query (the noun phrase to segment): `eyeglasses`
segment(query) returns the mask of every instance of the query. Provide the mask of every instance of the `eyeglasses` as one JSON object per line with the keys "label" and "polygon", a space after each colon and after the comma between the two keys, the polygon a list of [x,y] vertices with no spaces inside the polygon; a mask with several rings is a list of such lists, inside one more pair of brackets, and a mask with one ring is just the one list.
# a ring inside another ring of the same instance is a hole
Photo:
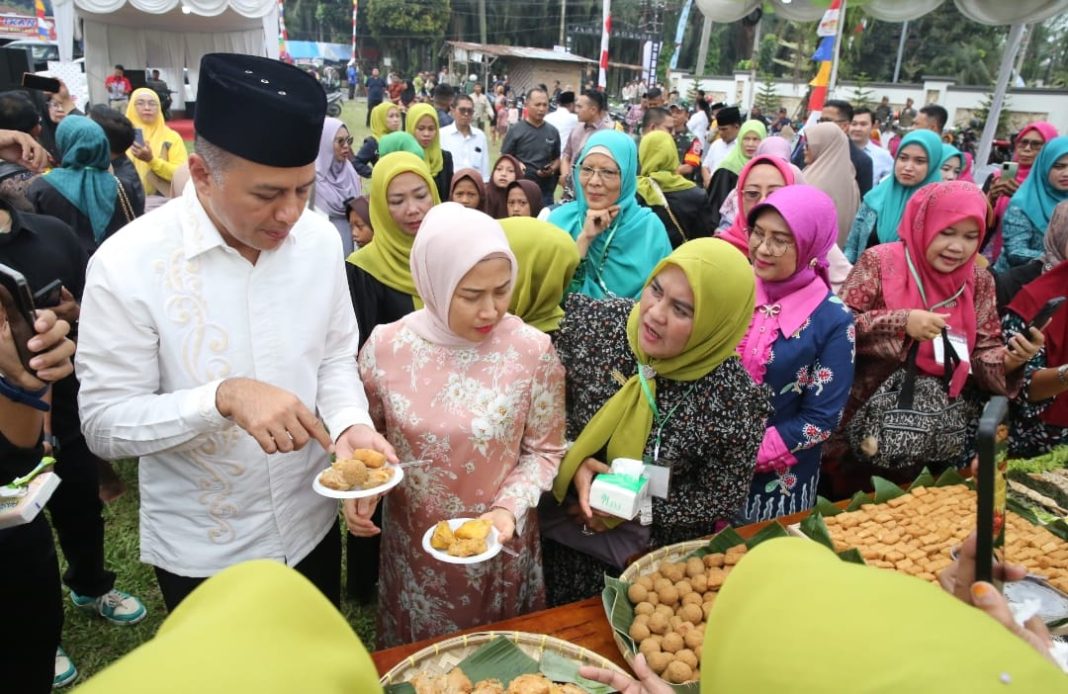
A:
{"label": "eyeglasses", "polygon": [[457,109],[458,113],[465,115],[471,115],[475,112],[473,108],[459,108]]}
{"label": "eyeglasses", "polygon": [[346,138],[337,138],[335,141],[336,144],[341,145],[352,145],[354,141],[353,137],[350,136]]}
{"label": "eyeglasses", "polygon": [[51,110],[63,110],[63,105],[61,102],[51,101],[48,104],[48,108]]}
{"label": "eyeglasses", "polygon": [[794,244],[794,242],[781,236],[769,235],[759,226],[753,226],[749,231],[749,246],[754,250],[764,245],[768,253],[774,257],[782,257]]}
{"label": "eyeglasses", "polygon": [[1020,140],[1017,144],[1017,148],[1020,149],[1040,150],[1045,143],[1040,140],[1032,140],[1026,139],[1024,140]]}
{"label": "eyeglasses", "polygon": [[146,100],[139,100],[134,102],[135,107],[140,108],[156,108],[157,106],[156,101]]}
{"label": "eyeglasses", "polygon": [[579,167],[579,178],[587,181],[592,179],[594,175],[599,176],[603,183],[613,182],[619,179],[620,175],[620,170],[605,169],[601,169],[585,166]]}

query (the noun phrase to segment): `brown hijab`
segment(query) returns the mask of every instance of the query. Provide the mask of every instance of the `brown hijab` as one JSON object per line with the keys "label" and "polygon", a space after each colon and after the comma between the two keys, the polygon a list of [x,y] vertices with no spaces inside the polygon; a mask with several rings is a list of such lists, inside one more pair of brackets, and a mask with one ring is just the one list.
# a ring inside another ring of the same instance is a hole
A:
{"label": "brown hijab", "polygon": [[814,158],[811,164],[807,165],[803,172],[806,183],[821,190],[830,196],[835,203],[837,213],[838,229],[837,237],[839,246],[843,247],[860,205],[860,193],[855,178],[855,170],[850,157],[850,145],[847,135],[834,123],[818,123],[805,129],[808,148]]}
{"label": "brown hijab", "polygon": [[489,181],[486,187],[486,213],[498,220],[508,217],[506,202],[507,196],[507,187],[501,188],[495,186],[493,172],[501,161],[507,159],[513,164],[516,174],[516,180],[523,179],[523,164],[515,157],[508,154],[503,154],[496,161],[491,171]]}
{"label": "brown hijab", "polygon": [[[505,194],[505,201],[507,201],[507,196],[513,189],[518,188],[522,191],[528,201],[531,211],[529,216],[536,218],[543,208],[542,196],[541,191],[537,184],[528,179],[520,178],[508,185]],[[506,203],[504,213],[505,218],[510,216],[508,212]]]}

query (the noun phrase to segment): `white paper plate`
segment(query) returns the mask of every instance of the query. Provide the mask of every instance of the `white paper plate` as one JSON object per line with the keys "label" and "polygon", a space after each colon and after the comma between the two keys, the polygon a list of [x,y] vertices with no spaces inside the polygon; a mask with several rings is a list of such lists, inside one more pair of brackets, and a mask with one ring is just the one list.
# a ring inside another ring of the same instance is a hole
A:
{"label": "white paper plate", "polygon": [[313,490],[323,496],[336,499],[357,499],[375,496],[390,490],[398,485],[404,479],[404,471],[402,467],[386,465],[394,469],[394,473],[391,479],[385,484],[368,489],[356,489],[348,491],[342,491],[329,488],[322,485],[319,480],[321,473],[313,479]]}
{"label": "white paper plate", "polygon": [[[428,529],[423,537],[422,545],[424,550],[437,560],[447,563],[456,564],[472,564],[484,562],[496,556],[502,549],[502,545],[499,539],[499,532],[496,528],[491,526],[490,534],[486,537],[487,551],[480,554],[468,557],[457,557],[435,549],[431,545],[431,540],[436,524]],[[470,518],[457,518],[448,521],[450,528],[454,531],[465,522],[476,519]]]}

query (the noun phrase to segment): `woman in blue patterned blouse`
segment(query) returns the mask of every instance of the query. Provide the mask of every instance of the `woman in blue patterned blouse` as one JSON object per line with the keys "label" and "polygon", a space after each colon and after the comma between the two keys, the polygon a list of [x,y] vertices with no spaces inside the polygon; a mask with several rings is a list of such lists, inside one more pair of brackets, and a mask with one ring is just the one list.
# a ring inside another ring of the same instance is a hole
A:
{"label": "woman in blue patterned blouse", "polygon": [[762,521],[811,508],[815,504],[822,445],[837,427],[852,387],[855,331],[852,313],[831,291],[827,275],[828,253],[837,238],[836,204],[823,192],[810,186],[796,184],[776,191],[749,213],[749,252],[757,279],[754,319],[738,348],[742,362],[755,381],[771,387],[774,413],[768,420],[747,502],[738,520],[741,524]]}

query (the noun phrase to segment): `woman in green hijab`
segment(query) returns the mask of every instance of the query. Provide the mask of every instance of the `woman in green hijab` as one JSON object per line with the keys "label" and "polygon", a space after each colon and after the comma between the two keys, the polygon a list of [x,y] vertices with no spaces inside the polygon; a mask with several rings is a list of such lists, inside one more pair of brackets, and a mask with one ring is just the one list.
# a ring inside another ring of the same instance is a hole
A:
{"label": "woman in green hijab", "polygon": [[551,335],[557,330],[564,315],[561,305],[566,290],[579,263],[579,255],[574,242],[565,232],[551,224],[531,217],[509,217],[499,221],[518,263],[518,271],[508,312],[541,331]]}
{"label": "woman in green hijab", "polygon": [[119,181],[110,171],[110,151],[107,138],[101,126],[86,116],[67,116],[56,130],[56,142],[61,158],[60,166],[33,182],[25,193],[37,213],[52,216],[70,225],[89,255],[108,237],[133,219],[133,211],[128,201],[132,199],[132,193],[120,187]]}
{"label": "woman in green hijab", "polygon": [[[603,573],[617,575],[632,557],[654,547],[708,535],[740,510],[748,490],[770,405],[766,392],[754,383],[734,353],[750,322],[755,298],[755,279],[746,258],[727,243],[713,238],[686,242],[658,264],[647,279],[638,302],[626,299],[596,300],[580,294],[569,295],[555,345],[567,371],[568,439],[574,441],[562,464],[551,495],[544,496],[541,506],[544,564],[549,604],[561,604],[595,595],[603,586]],[[616,458],[643,459],[655,469],[669,468],[669,499],[653,498],[650,524],[606,518],[589,508],[591,479]]]}
{"label": "woman in green hijab", "polygon": [[405,126],[406,132],[414,137],[425,153],[425,159],[437,187],[440,200],[447,200],[454,172],[452,156],[450,152],[442,148],[440,142],[440,125],[436,109],[431,104],[421,103],[412,106],[408,111]]}
{"label": "woman in green hijab", "polygon": [[394,152],[407,152],[413,154],[421,159],[426,160],[426,153],[415,138],[406,132],[402,132],[391,133],[383,137],[378,144],[379,157],[383,157]]}
{"label": "woman in green hijab", "polygon": [[736,190],[740,174],[747,164],[756,154],[757,150],[767,134],[764,122],[757,120],[749,120],[741,125],[736,138],[724,158],[713,172],[707,187],[707,205],[713,212],[713,220],[718,225],[720,209],[729,196]]}
{"label": "woman in green hijab", "polygon": [[662,131],[653,131],[643,136],[638,150],[640,169],[637,185],[637,193],[640,204],[650,208],[660,219],[666,229],[673,249],[690,239],[711,236],[715,226],[715,219],[705,193],[687,178],[677,173],[679,166],[678,150],[672,136]]}
{"label": "woman in green hijab", "polygon": [[[423,219],[432,207],[440,202],[435,184],[426,164],[419,156],[406,152],[394,152],[381,157],[372,174],[369,210],[374,236],[372,241],[350,255],[346,266],[350,291],[360,331],[359,342],[361,348],[376,326],[396,321],[424,305],[416,290],[410,266],[411,249]],[[374,597],[378,570],[379,537],[361,538],[347,535],[348,557],[347,594],[365,603]]]}
{"label": "woman in green hijab", "polygon": [[380,156],[384,155],[380,148],[383,138],[389,134],[401,131],[402,119],[400,108],[394,103],[387,101],[373,108],[370,115],[371,135],[364,140],[359,150],[353,158],[353,165],[358,174],[366,179],[371,177],[373,168]]}

